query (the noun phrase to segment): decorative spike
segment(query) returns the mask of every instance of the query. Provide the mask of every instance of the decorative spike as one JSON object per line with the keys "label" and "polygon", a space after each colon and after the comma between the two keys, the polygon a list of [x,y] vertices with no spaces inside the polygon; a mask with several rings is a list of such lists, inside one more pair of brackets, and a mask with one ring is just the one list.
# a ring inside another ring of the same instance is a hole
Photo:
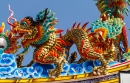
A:
{"label": "decorative spike", "polygon": [[5,26],[4,22],[2,22],[2,26],[0,28],[0,32],[1,34],[4,30]]}
{"label": "decorative spike", "polygon": [[58,42],[66,46],[66,43],[61,39],[57,39],[57,43]]}
{"label": "decorative spike", "polygon": [[103,40],[103,36],[102,38],[101,34],[97,34],[99,35],[99,39],[102,40]]}
{"label": "decorative spike", "polygon": [[89,28],[85,31],[88,33],[92,28]]}
{"label": "decorative spike", "polygon": [[76,24],[76,22],[75,22],[72,27],[72,29],[74,29]]}
{"label": "decorative spike", "polygon": [[8,31],[7,29],[5,35],[8,36]]}
{"label": "decorative spike", "polygon": [[60,36],[61,39],[63,37],[61,33],[60,33],[59,37]]}
{"label": "decorative spike", "polygon": [[105,42],[109,42],[108,39],[109,41],[108,36],[105,41]]}
{"label": "decorative spike", "polygon": [[81,24],[80,22],[77,26],[77,28],[80,28],[80,24]]}
{"label": "decorative spike", "polygon": [[57,34],[63,32],[63,30],[56,30],[55,33]]}
{"label": "decorative spike", "polygon": [[98,53],[102,54],[102,50],[103,49],[99,48],[97,50]]}
{"label": "decorative spike", "polygon": [[82,27],[82,29],[85,29],[86,25],[90,22],[85,23]]}

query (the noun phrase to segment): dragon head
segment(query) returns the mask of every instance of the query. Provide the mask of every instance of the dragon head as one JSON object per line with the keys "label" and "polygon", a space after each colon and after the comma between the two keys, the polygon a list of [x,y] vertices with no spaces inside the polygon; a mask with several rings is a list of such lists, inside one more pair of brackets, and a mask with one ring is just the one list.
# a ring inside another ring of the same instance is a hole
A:
{"label": "dragon head", "polygon": [[[9,9],[11,13],[11,15],[9,17],[7,22],[9,22],[7,23],[11,26],[10,30],[11,28],[12,35],[18,37],[19,38],[23,37],[22,38],[21,42],[23,43],[28,40],[31,39],[32,39],[37,35],[38,31],[36,27],[35,22],[32,17],[29,16],[24,18],[19,22],[14,18],[12,17],[14,14],[12,10],[11,11],[10,6],[9,4]],[[9,21],[10,19],[14,20],[14,23],[10,23]]]}
{"label": "dragon head", "polygon": [[96,5],[98,9],[101,13],[101,18],[104,18],[105,21],[105,18],[107,15],[114,16],[114,17],[124,19],[124,13],[126,13],[128,15],[129,10],[127,6],[127,4],[130,5],[130,0],[97,0],[97,1]]}
{"label": "dragon head", "polygon": [[16,32],[17,35],[18,33],[20,37],[24,37],[22,39],[22,42],[24,42],[28,39],[32,39],[35,38],[38,32],[37,28],[35,24],[35,22],[32,17],[29,16],[24,18],[19,22],[17,22],[17,26],[12,29],[12,31]]}
{"label": "dragon head", "polygon": [[[12,26],[11,31],[14,32],[12,33],[16,35],[17,33],[18,37],[22,37],[21,44],[22,42],[23,47],[26,47],[30,45],[31,44],[41,44],[48,40],[50,36],[49,35],[54,32],[56,32],[54,33],[60,32],[58,31],[53,27],[57,22],[56,18],[52,18],[54,17],[54,12],[50,17],[49,13],[50,15],[50,11],[47,10],[49,9],[46,9],[38,13],[35,20],[32,17],[28,16],[24,18],[19,22],[18,22],[11,16],[13,16],[13,12],[9,7],[9,9],[12,13],[10,17],[8,19],[8,24],[10,24]],[[10,18],[14,20],[15,20],[15,21],[12,25],[9,21]],[[61,29],[60,33],[62,31]]]}

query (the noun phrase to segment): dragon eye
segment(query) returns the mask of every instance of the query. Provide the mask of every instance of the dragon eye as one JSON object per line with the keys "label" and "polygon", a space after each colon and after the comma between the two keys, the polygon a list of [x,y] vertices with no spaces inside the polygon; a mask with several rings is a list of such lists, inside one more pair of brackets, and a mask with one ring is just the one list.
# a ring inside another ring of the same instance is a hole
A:
{"label": "dragon eye", "polygon": [[27,26],[29,25],[25,22],[21,22],[21,25],[26,26]]}
{"label": "dragon eye", "polygon": [[7,47],[7,41],[4,39],[6,38],[0,37],[0,48],[4,48],[3,49]]}

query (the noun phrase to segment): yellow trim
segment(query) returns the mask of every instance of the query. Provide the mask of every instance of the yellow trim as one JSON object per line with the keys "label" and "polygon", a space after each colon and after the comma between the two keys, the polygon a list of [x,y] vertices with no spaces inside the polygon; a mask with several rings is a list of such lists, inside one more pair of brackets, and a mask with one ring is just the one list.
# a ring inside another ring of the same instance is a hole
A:
{"label": "yellow trim", "polygon": [[119,83],[119,79],[117,78],[114,79],[101,82],[98,83]]}

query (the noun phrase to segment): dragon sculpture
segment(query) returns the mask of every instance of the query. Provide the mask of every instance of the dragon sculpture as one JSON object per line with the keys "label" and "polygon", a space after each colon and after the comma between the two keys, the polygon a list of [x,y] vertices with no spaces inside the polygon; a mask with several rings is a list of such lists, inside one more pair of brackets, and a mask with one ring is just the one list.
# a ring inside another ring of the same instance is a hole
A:
{"label": "dragon sculpture", "polygon": [[[128,0],[97,0],[97,1],[96,5],[101,13],[100,17],[101,19],[96,21],[92,23],[91,28],[91,32],[101,32],[103,34],[103,38],[105,36],[106,38],[106,35],[109,39],[113,39],[113,42],[117,50],[116,53],[117,51],[117,58],[115,58],[119,61],[120,61],[122,56],[121,55],[126,52],[128,52],[128,38],[127,36],[125,23],[123,22],[124,16],[123,14],[126,13],[128,15],[129,10],[128,9],[127,4],[130,5],[130,1]],[[74,62],[74,60],[77,56],[78,55],[74,52],[70,58],[70,60]],[[122,50],[120,46],[120,42],[123,42],[123,46],[125,47],[125,51]],[[95,42],[98,46],[102,47],[103,46],[101,42]],[[78,62],[82,62],[86,60],[85,58],[81,58]],[[69,52],[66,52],[67,55],[69,55]],[[70,47],[67,47],[67,49],[68,51]],[[91,39],[91,43],[93,42]],[[94,40],[95,41],[95,39],[93,36]],[[68,60],[68,57],[67,58]]]}
{"label": "dragon sculpture", "polygon": [[[107,37],[113,39],[113,42],[117,50],[116,53],[117,51],[117,56],[116,60],[120,61],[122,57],[122,54],[126,52],[128,52],[128,38],[127,36],[125,23],[123,23],[124,17],[125,16],[122,14],[126,13],[128,15],[129,10],[127,6],[127,4],[130,5],[130,1],[128,0],[97,0],[96,7],[97,5],[98,9],[101,13],[100,17],[101,19],[96,21],[92,23],[91,27],[91,29],[92,27],[91,32],[99,32],[104,33],[105,37],[107,34]],[[70,60],[72,60],[74,63],[74,60],[76,57],[77,56],[75,52],[71,57]],[[122,50],[120,46],[120,42],[123,42],[123,46],[125,47],[125,51]],[[78,61],[81,62],[87,60],[84,58],[82,58]],[[100,44],[96,42],[97,44],[95,45],[100,45],[101,43],[100,41]],[[69,55],[69,52],[66,52],[67,55]],[[68,49],[71,47],[67,47]],[[101,44],[100,48],[102,46]],[[105,30],[105,34],[104,32]],[[68,60],[68,57],[67,58]]]}
{"label": "dragon sculpture", "polygon": [[[97,5],[98,9],[101,13],[100,18],[102,18],[102,21],[104,21],[110,18],[117,18],[118,20],[122,20],[123,22],[124,18],[124,14],[125,12],[127,16],[129,11],[129,10],[127,6],[127,4],[130,5],[130,0],[97,0],[96,7]],[[112,34],[111,31],[112,30],[114,36],[114,33],[117,33],[119,34],[115,36],[114,41],[114,45],[116,46],[118,54],[117,52],[118,57],[117,55],[117,60],[120,61],[122,57],[121,55],[126,52],[128,52],[128,39],[126,31],[126,28],[125,23],[121,28],[120,26],[120,30],[118,30],[115,32],[113,27],[112,29],[110,28],[109,27],[110,31],[109,29],[110,32],[108,33]],[[125,49],[125,51],[122,50],[120,46],[120,42],[123,42],[123,45]],[[114,25],[115,28],[118,28],[118,25]],[[110,36],[109,34],[108,36]]]}
{"label": "dragon sculpture", "polygon": [[[103,36],[97,33],[90,34],[89,33],[90,28],[86,30],[85,28],[88,23],[86,23],[82,26],[81,27],[79,23],[75,28],[76,23],[75,23],[70,31],[68,31],[63,37],[60,33],[60,37],[57,37],[56,34],[62,32],[62,30],[57,30],[54,28],[53,27],[56,21],[53,18],[52,20],[53,16],[48,16],[49,13],[46,8],[46,10],[41,12],[37,15],[35,22],[32,17],[25,17],[20,23],[18,22],[14,24],[11,25],[15,26],[12,28],[12,31],[17,32],[14,34],[19,34],[20,37],[22,37],[21,43],[24,49],[24,51],[19,54],[18,62],[17,62],[19,67],[21,67],[21,63],[25,54],[29,49],[29,45],[30,46],[36,47],[33,54],[33,60],[26,66],[30,66],[33,62],[37,62],[43,64],[49,64],[54,63],[56,66],[56,68],[49,71],[49,75],[58,77],[59,76],[61,71],[62,71],[62,67],[65,61],[65,56],[64,52],[66,47],[71,47],[71,45],[75,43],[82,58],[92,59],[96,60],[97,59],[101,61],[102,66],[97,69],[102,69],[102,74],[106,74],[107,65],[115,55],[115,49],[112,43],[112,40],[109,40],[107,37],[105,41],[102,37]],[[94,35],[95,34],[95,38],[97,36],[99,37],[98,41],[100,42],[103,41],[102,46],[103,44],[104,46],[107,41],[110,45],[110,46],[107,45],[105,49],[105,46],[102,48],[101,49],[98,45],[96,49],[96,46],[94,42],[91,46],[92,41],[91,43],[90,41],[94,39],[92,38]],[[111,49],[110,54],[111,54],[111,58],[106,58],[103,56],[108,56],[108,49]],[[77,33],[80,36],[78,37],[77,38]],[[102,54],[105,52],[106,52],[106,54]],[[95,45],[95,48],[92,47]],[[95,70],[97,70],[96,68]]]}
{"label": "dragon sculpture", "polygon": [[[97,6],[99,10],[101,13],[101,19],[98,20],[92,23],[91,28],[86,29],[86,24],[87,26],[88,22],[86,23],[82,26],[80,26],[80,22],[76,27],[76,23],[75,22],[70,31],[69,29],[66,34],[62,36],[61,33],[59,38],[57,34],[62,32],[64,30],[57,30],[53,27],[57,22],[58,21],[54,18],[54,14],[53,13],[50,17],[49,15],[50,13],[47,9],[43,11],[38,14],[37,15],[35,20],[31,17],[30,16],[26,17],[19,22],[14,22],[13,24],[9,23],[13,28],[12,27],[12,32],[15,34],[19,34],[19,37],[23,37],[21,39],[21,43],[24,49],[24,51],[19,54],[18,53],[19,58],[17,63],[19,67],[21,67],[21,63],[23,59],[23,57],[29,49],[30,45],[36,48],[34,51],[33,56],[33,60],[26,66],[30,66],[32,63],[37,62],[43,64],[49,64],[54,63],[56,67],[57,68],[49,70],[49,75],[58,77],[62,71],[62,67],[66,60],[65,54],[65,52],[67,56],[71,45],[76,44],[79,53],[82,59],[83,58],[93,60],[97,60],[97,59],[101,62],[101,66],[97,68],[94,68],[94,74],[96,71],[98,75],[99,73],[103,74],[107,74],[108,63],[111,61],[116,59],[118,53],[116,49],[117,49],[115,44],[118,43],[119,46],[120,41],[124,41],[123,42],[126,52],[128,51],[128,41],[126,33],[126,28],[124,23],[123,20],[124,19],[122,15],[125,12],[127,12],[126,3],[129,3],[129,1],[119,0],[113,1],[115,0],[107,0],[101,1],[103,0],[97,0]],[[124,5],[119,6],[122,8],[118,8],[119,4],[119,3]],[[89,33],[90,29],[92,31]],[[74,62],[72,61],[70,60],[70,62]],[[125,38],[125,40],[122,39]],[[121,12],[116,12],[119,11]]]}
{"label": "dragon sculpture", "polygon": [[[62,67],[65,61],[64,57],[65,55],[61,47],[62,46],[66,45],[66,44],[61,38],[56,35],[64,30],[57,30],[54,26],[57,22],[56,18],[54,18],[54,14],[50,15],[50,10],[49,12],[47,8],[46,10],[39,12],[39,14],[37,14],[36,20],[33,20],[33,18],[29,16],[22,19],[21,22],[19,22],[15,21],[12,25],[10,22],[8,22],[12,27],[12,31],[14,35],[18,34],[18,37],[22,37],[21,42],[22,45],[24,49],[24,51],[19,54],[18,53],[17,65],[18,67],[22,67],[21,65],[23,58],[24,55],[29,51],[29,47],[32,46],[36,48],[34,51],[33,56],[33,60],[26,66],[31,66],[29,65],[35,62],[37,62],[43,64],[50,64],[54,63],[56,67],[55,69],[50,70],[49,74],[52,76],[54,76],[58,77],[58,76],[62,70]],[[10,8],[10,6],[9,5],[9,9],[13,14],[13,12]],[[11,13],[11,17],[12,19],[12,15]],[[9,19],[7,20],[9,21]]]}

